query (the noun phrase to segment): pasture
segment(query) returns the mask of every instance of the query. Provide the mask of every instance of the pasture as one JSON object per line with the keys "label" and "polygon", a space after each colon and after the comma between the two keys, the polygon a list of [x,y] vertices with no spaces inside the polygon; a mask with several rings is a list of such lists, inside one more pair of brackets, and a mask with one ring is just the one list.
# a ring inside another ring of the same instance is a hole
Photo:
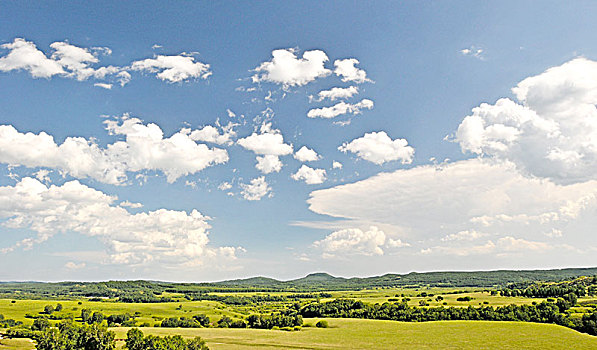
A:
{"label": "pasture", "polygon": [[[390,321],[351,319],[327,319],[331,328],[317,328],[303,327],[301,331],[289,332],[277,330],[204,328],[200,329],[141,328],[146,334],[163,335],[181,334],[186,337],[199,336],[206,340],[209,347],[215,350],[240,349],[396,349],[558,349],[566,348],[573,349],[597,349],[597,337],[586,335],[564,327],[554,325],[517,322],[453,321],[410,323]],[[118,338],[125,338],[127,328],[114,328]],[[305,319],[306,323],[314,324],[317,319]]]}

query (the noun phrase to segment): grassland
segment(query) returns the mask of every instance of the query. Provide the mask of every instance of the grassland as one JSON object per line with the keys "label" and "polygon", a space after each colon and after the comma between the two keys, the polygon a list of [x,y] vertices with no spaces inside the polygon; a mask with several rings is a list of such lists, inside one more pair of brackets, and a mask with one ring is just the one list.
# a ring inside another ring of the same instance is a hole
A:
{"label": "grassland", "polygon": [[[241,329],[219,329],[215,328],[189,329],[142,328],[146,334],[162,335],[180,334],[186,337],[200,336],[207,341],[209,347],[216,350],[239,349],[396,349],[575,349],[597,349],[597,337],[582,334],[564,327],[553,325],[516,322],[452,321],[417,323],[408,323],[389,321],[345,319],[327,319],[330,325],[328,329],[312,328],[304,328],[300,331],[292,332],[273,330]],[[127,328],[114,328],[118,338],[124,338]],[[316,320],[306,318],[305,322],[314,324]]]}
{"label": "grassland", "polygon": [[[200,336],[206,340],[211,349],[352,349],[522,349],[597,349],[597,337],[583,334],[561,326],[520,322],[450,321],[416,323],[391,321],[355,319],[327,319],[331,328],[303,327],[301,331],[291,332],[276,330],[208,328],[169,328],[141,327],[146,334],[163,335],[181,334],[186,337]],[[83,308],[109,315],[127,313],[134,316],[138,325],[157,325],[163,318],[176,317],[191,317],[198,314],[205,314],[214,322],[225,316],[235,319],[242,319],[253,313],[263,313],[288,307],[296,301],[261,302],[249,305],[229,305],[216,301],[188,301],[183,294],[169,293],[174,302],[150,303],[124,303],[113,300],[93,301],[83,298],[76,300],[55,300],[0,299],[0,313],[7,319],[13,319],[29,325],[33,322],[32,316],[38,316],[46,305],[62,304],[62,311],[54,312],[53,316],[78,318]],[[503,305],[540,303],[544,298],[508,297],[493,294],[482,288],[389,288],[385,287],[342,291],[330,291],[331,297],[319,299],[325,301],[341,298],[357,299],[370,304],[409,299],[409,306],[418,306],[423,299],[429,307],[442,306],[466,307],[484,305],[499,306]],[[0,349],[33,349],[34,345],[29,339],[0,340]],[[579,317],[593,306],[581,306],[583,302],[595,304],[595,296],[578,299],[580,305],[569,310]],[[221,295],[250,296],[259,295],[289,295],[293,292],[238,292],[234,293],[210,293]],[[128,327],[112,328],[120,339],[125,338]],[[471,301],[458,301],[457,298],[469,296]],[[317,320],[305,318],[305,323],[315,324]],[[317,299],[302,299],[302,303],[313,302]],[[123,341],[117,344],[122,347]]]}

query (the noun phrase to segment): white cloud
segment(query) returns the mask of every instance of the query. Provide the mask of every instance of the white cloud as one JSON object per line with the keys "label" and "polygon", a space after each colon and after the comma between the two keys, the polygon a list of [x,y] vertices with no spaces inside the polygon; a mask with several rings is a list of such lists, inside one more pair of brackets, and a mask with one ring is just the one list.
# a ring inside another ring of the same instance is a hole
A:
{"label": "white cloud", "polygon": [[266,174],[274,172],[279,172],[282,168],[283,165],[278,156],[274,155],[267,155],[263,156],[256,156],[257,163],[255,167],[263,173]]}
{"label": "white cloud", "polygon": [[[440,168],[433,165],[421,166],[377,175],[364,180],[312,192],[308,201],[310,210],[316,213],[347,220],[343,225],[386,225],[407,236],[427,243],[439,241],[446,236],[442,232],[452,232],[473,231],[481,232],[499,237],[506,235],[531,241],[539,241],[547,230],[566,228],[568,244],[584,247],[597,244],[593,231],[597,221],[597,181],[567,185],[562,185],[543,179],[525,177],[519,173],[513,164],[477,159],[445,164]],[[459,244],[468,241],[455,239],[450,241]],[[450,238],[464,238],[465,233]]]}
{"label": "white cloud", "polygon": [[103,88],[109,90],[111,90],[113,86],[112,84],[104,83],[94,83],[94,86]]}
{"label": "white cloud", "polygon": [[518,253],[547,252],[557,248],[560,249],[570,248],[563,245],[552,246],[544,242],[532,241],[527,240],[510,236],[499,238],[495,243],[490,240],[483,244],[463,246],[437,246],[422,250],[421,253],[426,254],[453,255],[460,256],[481,255],[494,254],[503,256],[505,255]]}
{"label": "white cloud", "polygon": [[554,238],[558,238],[563,236],[562,230],[557,229],[553,228],[552,229],[552,230],[544,234],[548,237]]}
{"label": "white cloud", "polygon": [[244,148],[260,155],[272,155],[281,156],[290,154],[293,152],[293,148],[291,144],[285,144],[284,141],[283,136],[279,130],[273,129],[271,127],[271,123],[264,123],[261,127],[259,134],[254,132],[249,136],[238,140],[237,143]]}
{"label": "white cloud", "polygon": [[222,182],[218,187],[219,190],[224,191],[228,190],[232,188],[232,184],[228,182]]}
{"label": "white cloud", "polygon": [[86,267],[86,265],[85,263],[81,263],[77,264],[75,262],[69,261],[63,266],[66,268],[70,270],[75,270],[82,269]]}
{"label": "white cloud", "polygon": [[62,65],[55,61],[46,57],[42,51],[38,50],[36,46],[33,42],[29,42],[21,38],[15,38],[13,42],[0,45],[0,48],[10,50],[6,56],[0,58],[0,71],[8,72],[14,70],[26,70],[35,78],[50,78],[55,75],[65,74]]}
{"label": "white cloud", "polygon": [[358,83],[371,82],[371,80],[367,78],[366,72],[362,69],[355,67],[360,62],[354,58],[338,60],[337,59],[334,63],[335,68],[334,73],[338,76],[342,76],[341,80],[344,82],[353,82]]}
{"label": "white cloud", "polygon": [[109,120],[105,122],[107,130],[113,135],[125,135],[126,141],[115,142],[107,147],[108,154],[120,162],[126,164],[128,171],[155,170],[161,171],[166,175],[168,182],[173,182],[180,177],[195,173],[211,165],[224,163],[228,161],[228,154],[226,150],[215,148],[211,149],[203,144],[198,144],[182,130],[168,138],[164,138],[163,131],[155,124],[142,124],[140,119],[123,117],[121,121]]}
{"label": "white cloud", "polygon": [[485,60],[483,54],[484,50],[473,45],[468,48],[461,49],[459,52],[464,56],[469,56],[477,58],[481,60]]}
{"label": "white cloud", "polygon": [[241,188],[241,193],[244,199],[251,201],[256,201],[260,200],[265,196],[269,194],[270,198],[272,195],[271,188],[265,180],[265,176],[262,176],[251,180],[249,184],[240,184]]}
{"label": "white cloud", "polygon": [[399,239],[395,240],[390,238],[388,238],[386,244],[387,247],[392,248],[396,248],[409,247],[412,245]]}
{"label": "white cloud", "polygon": [[[56,75],[64,77],[73,78],[79,81],[83,81],[92,78],[103,80],[110,76],[114,76],[123,86],[128,81],[123,74],[127,73],[121,67],[107,66],[95,68],[92,65],[99,63],[98,54],[111,54],[110,48],[93,48],[93,51],[64,42],[54,42],[50,46],[54,51],[49,59],[34,43],[21,38],[15,38],[13,42],[1,45],[0,48],[9,50],[8,54],[4,57],[0,57],[0,71],[25,70],[29,72],[33,78],[50,78]],[[98,83],[93,85],[105,88],[111,88],[111,84],[105,83]]]}
{"label": "white cloud", "polygon": [[322,158],[319,154],[313,150],[305,146],[303,146],[296,152],[295,153],[294,158],[302,162],[312,161],[316,161]]}
{"label": "white cloud", "polygon": [[302,165],[301,167],[295,174],[291,175],[292,179],[299,181],[304,180],[306,184],[319,184],[323,183],[326,179],[326,171],[323,169],[313,169],[306,165]]}
{"label": "white cloud", "polygon": [[[358,94],[359,90],[357,86],[351,86],[346,88],[334,87],[328,90],[323,90],[318,93],[318,97],[317,101],[321,101],[325,99],[330,99],[328,100],[334,101],[338,99],[347,99],[352,97],[357,94]],[[312,99],[312,97],[309,98]]]}
{"label": "white cloud", "polygon": [[352,228],[335,231],[330,234],[323,239],[313,243],[314,247],[322,250],[323,256],[325,258],[347,257],[355,255],[363,255],[368,256],[384,254],[383,247],[392,248],[399,248],[411,246],[410,244],[402,242],[399,238],[397,241],[387,237],[385,233],[376,226],[372,226],[367,230],[362,230],[358,228]]}
{"label": "white cloud", "polygon": [[179,132],[165,139],[162,130],[155,124],[144,124],[138,119],[125,116],[118,120],[109,120],[105,122],[108,131],[113,135],[125,135],[125,141],[118,141],[103,148],[93,141],[80,137],[67,137],[61,145],[56,144],[52,136],[42,132],[38,134],[18,132],[12,125],[0,125],[0,162],[16,166],[53,168],[77,178],[89,177],[102,182],[112,184],[122,184],[127,180],[127,173],[151,170],[161,171],[166,175],[169,182],[173,182],[179,177],[197,172],[209,166],[226,162],[229,156],[225,150],[215,148],[211,149],[203,144],[197,144],[185,133]]}
{"label": "white cloud", "polygon": [[254,83],[265,81],[278,84],[282,84],[285,88],[295,86],[301,86],[313,81],[317,78],[329,75],[332,72],[324,67],[324,63],[328,61],[328,58],[324,51],[319,50],[305,51],[302,58],[297,58],[295,50],[291,49],[279,49],[272,52],[273,57],[271,61],[265,62],[255,69],[256,74],[251,77]]}
{"label": "white cloud", "polygon": [[551,68],[541,74],[523,80],[512,90],[518,99],[518,103],[506,98],[501,99],[492,105],[484,103],[473,109],[472,114],[463,119],[453,140],[459,143],[463,151],[513,161],[523,172],[562,183],[579,182],[597,178],[597,88],[597,62],[582,58],[578,58],[559,66]]}
{"label": "white cloud", "polygon": [[121,207],[138,208],[142,208],[144,204],[131,202],[127,200],[128,201],[124,201],[119,204]]}
{"label": "white cloud", "polygon": [[158,55],[154,58],[136,61],[131,64],[131,69],[137,71],[144,71],[152,73],[157,73],[156,76],[158,79],[172,83],[176,83],[186,81],[190,79],[207,79],[212,73],[210,70],[210,65],[198,61],[196,62],[194,57],[186,53],[182,53],[178,55]]}
{"label": "white cloud", "polygon": [[400,160],[402,164],[411,164],[414,154],[414,148],[408,146],[408,142],[404,139],[397,139],[393,140],[383,131],[379,132],[365,133],[363,137],[352,140],[350,143],[345,143],[337,149],[343,152],[351,152],[356,154],[361,158],[379,165],[389,161]]}
{"label": "white cloud", "polygon": [[355,104],[345,103],[347,102],[342,101],[330,107],[326,107],[310,109],[306,115],[310,118],[316,118],[318,117],[327,119],[334,118],[340,115],[349,114],[347,113],[356,114],[360,114],[363,109],[372,109],[374,105],[373,101],[368,99],[364,99],[359,102]]}
{"label": "white cloud", "polygon": [[487,234],[473,230],[463,230],[465,231],[461,231],[447,235],[440,240],[445,241],[457,241],[466,240],[470,241],[475,240],[479,238],[487,236]]}
{"label": "white cloud", "polygon": [[335,169],[342,169],[343,166],[342,163],[341,163],[337,161],[333,161],[332,164],[332,168]]}
{"label": "white cloud", "polygon": [[[237,124],[230,122],[225,126],[219,125],[219,122],[216,122],[216,126],[209,125],[205,126],[201,129],[194,130],[191,132],[189,128],[184,130],[188,130],[190,138],[195,141],[200,141],[214,143],[221,145],[229,145],[233,144],[232,139],[237,136],[233,128],[239,124]],[[217,129],[219,128],[223,131],[221,132]]]}
{"label": "white cloud", "polygon": [[212,248],[208,247],[209,218],[194,210],[187,212],[162,209],[135,214],[131,214],[124,208],[113,203],[118,199],[74,181],[67,182],[61,186],[46,186],[34,178],[24,178],[14,186],[0,187],[0,217],[6,219],[2,225],[8,228],[30,230],[38,235],[34,238],[27,238],[2,251],[9,252],[18,248],[31,248],[34,244],[44,242],[59,233],[72,232],[96,238],[105,244],[111,262],[118,264],[146,264],[152,262],[177,265],[200,261]]}
{"label": "white cloud", "polygon": [[34,176],[40,181],[46,183],[50,182],[50,178],[49,177],[50,171],[46,169],[41,169],[34,173]]}
{"label": "white cloud", "polygon": [[120,68],[112,66],[102,67],[96,69],[91,67],[91,65],[99,62],[99,59],[92,53],[88,49],[75,46],[65,42],[54,42],[49,46],[56,51],[50,57],[64,68],[66,72],[66,76],[74,78],[79,81],[84,81],[91,77],[98,79],[103,79],[108,75],[113,75],[117,74],[122,70]]}

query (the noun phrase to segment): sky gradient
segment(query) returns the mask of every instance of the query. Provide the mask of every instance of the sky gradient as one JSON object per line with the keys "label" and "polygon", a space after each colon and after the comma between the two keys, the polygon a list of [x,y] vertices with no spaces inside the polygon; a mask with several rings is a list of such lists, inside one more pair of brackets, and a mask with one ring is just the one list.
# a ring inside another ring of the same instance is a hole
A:
{"label": "sky gradient", "polygon": [[524,2],[333,2],[187,2],[178,4],[105,2],[93,5],[25,2],[0,3],[0,264],[0,280],[77,280],[150,279],[176,281],[208,281],[263,275],[287,280],[320,270],[339,276],[364,276],[415,271],[545,268],[594,266],[597,262],[597,61],[595,2]]}

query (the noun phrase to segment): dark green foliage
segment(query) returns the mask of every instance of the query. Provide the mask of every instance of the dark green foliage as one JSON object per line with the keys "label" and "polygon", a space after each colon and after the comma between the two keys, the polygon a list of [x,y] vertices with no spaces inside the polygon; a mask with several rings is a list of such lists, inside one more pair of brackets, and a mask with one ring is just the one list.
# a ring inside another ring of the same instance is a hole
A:
{"label": "dark green foliage", "polygon": [[248,326],[252,328],[269,329],[276,327],[282,328],[283,327],[288,327],[301,326],[303,322],[302,317],[296,310],[288,309],[280,312],[272,313],[269,315],[252,315],[247,318]]}
{"label": "dark green foliage", "polygon": [[62,304],[58,303],[55,308],[55,311],[58,312],[62,311],[63,307]]}
{"label": "dark green foliage", "polygon": [[109,315],[106,319],[108,323],[108,326],[111,327],[118,325],[123,325],[129,321],[131,320],[131,316],[127,313],[123,314],[121,314]]}
{"label": "dark green foliage", "polygon": [[197,320],[193,318],[181,317],[172,317],[163,320],[160,325],[161,327],[172,328],[201,328],[202,326]]}
{"label": "dark green foliage", "polygon": [[222,317],[219,321],[218,319],[217,326],[220,328],[230,328],[231,323],[232,325],[233,320],[227,316],[222,316]]}
{"label": "dark green foliage", "polygon": [[43,314],[44,313],[48,315],[51,315],[55,310],[53,306],[51,305],[46,305],[44,308]]}
{"label": "dark green foliage", "polygon": [[146,336],[138,329],[134,328],[127,332],[127,338],[125,348],[129,350],[207,350],[209,349],[203,340],[199,337],[187,340],[183,339],[180,335],[160,337],[150,335]]}
{"label": "dark green foliage", "polygon": [[44,331],[48,328],[50,327],[50,323],[47,318],[43,317],[41,317],[36,319],[35,319],[31,327],[32,330],[35,331]]}
{"label": "dark green foliage", "polygon": [[91,310],[87,309],[82,309],[81,312],[81,317],[82,321],[86,323],[90,321],[92,314]]}
{"label": "dark green foliage", "polygon": [[95,350],[115,350],[114,333],[99,325],[95,324],[90,326],[86,325],[79,327],[70,322],[62,322],[58,328],[48,328],[44,331],[39,333],[35,336],[36,343],[36,349],[41,350]]}
{"label": "dark green foliage", "polygon": [[464,296],[466,297],[459,297],[456,299],[457,301],[466,302],[471,301],[473,298],[469,296]]}
{"label": "dark green foliage", "polygon": [[202,326],[204,327],[208,327],[210,322],[210,318],[203,314],[201,314],[193,316],[193,319],[197,322]]}
{"label": "dark green foliage", "polygon": [[317,328],[328,328],[329,326],[327,321],[325,320],[321,320],[317,322],[316,325]]}
{"label": "dark green foliage", "polygon": [[[544,298],[551,297],[556,298],[571,294],[577,296],[589,296],[593,294],[597,291],[597,277],[581,277],[568,281],[563,281],[555,283],[551,282],[536,282],[516,283],[507,285],[505,289],[501,290],[500,294],[504,296],[525,297]],[[574,305],[576,301],[565,299]]]}
{"label": "dark green foliage", "polygon": [[[345,299],[340,299],[329,302],[309,304],[300,309],[300,314],[304,317],[335,317],[391,320],[409,322],[416,322],[452,320],[518,321],[544,323],[553,323],[571,328],[597,336],[594,328],[597,317],[597,311],[594,310],[591,314],[585,314],[582,319],[571,319],[567,314],[563,313],[562,306],[554,303],[542,302],[535,305],[511,305],[495,307],[487,306],[461,308],[453,307],[437,307],[425,308],[411,307],[404,303],[367,304],[360,301]],[[569,303],[563,299],[558,299],[565,303]]]}

